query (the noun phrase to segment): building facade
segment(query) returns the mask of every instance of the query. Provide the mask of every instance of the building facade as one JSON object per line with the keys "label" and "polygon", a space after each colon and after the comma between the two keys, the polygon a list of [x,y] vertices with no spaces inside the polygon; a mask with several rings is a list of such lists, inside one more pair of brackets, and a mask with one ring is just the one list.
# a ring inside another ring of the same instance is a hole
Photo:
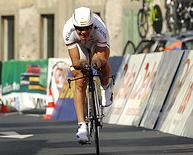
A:
{"label": "building facade", "polygon": [[97,13],[102,17],[106,24],[109,30],[110,37],[111,51],[111,56],[120,56],[122,52],[125,42],[129,39],[137,43],[140,39],[137,30],[137,24],[136,22],[137,12],[142,6],[142,0],[73,0],[10,0],[8,1],[4,0],[0,0],[0,31],[1,35],[0,40],[0,60],[4,61],[12,59],[23,60],[28,60],[43,59],[51,57],[64,58],[68,56],[68,53],[63,40],[62,33],[64,24],[66,20],[70,18],[72,14],[74,9],[81,6],[85,6],[90,7],[93,11]]}

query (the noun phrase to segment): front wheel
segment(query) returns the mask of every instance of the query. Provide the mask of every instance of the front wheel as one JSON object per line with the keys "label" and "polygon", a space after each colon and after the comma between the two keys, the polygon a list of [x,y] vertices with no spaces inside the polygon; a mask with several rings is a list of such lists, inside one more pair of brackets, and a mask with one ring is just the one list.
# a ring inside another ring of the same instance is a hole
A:
{"label": "front wheel", "polygon": [[96,150],[96,154],[99,155],[100,154],[99,143],[99,124],[98,119],[95,119],[94,122],[94,127],[95,125],[94,129],[95,143]]}
{"label": "front wheel", "polygon": [[89,103],[91,107],[92,119],[93,124],[94,136],[95,140],[96,154],[99,155],[100,153],[99,138],[99,131],[100,123],[98,119],[99,114],[98,109],[97,103],[98,103],[96,99],[97,98],[96,93],[96,89],[94,83],[92,83],[90,88],[89,95]]}
{"label": "front wheel", "polygon": [[156,33],[160,34],[162,30],[163,20],[161,9],[159,6],[160,5],[155,5],[153,8],[155,15],[154,14],[153,24],[153,28]]}
{"label": "front wheel", "polygon": [[148,32],[149,27],[148,22],[148,16],[145,10],[144,9],[140,9],[138,12],[137,16],[137,20],[138,32],[141,38],[145,38]]}
{"label": "front wheel", "polygon": [[[97,85],[95,80],[94,86],[95,84],[95,91],[93,92],[94,94],[94,101],[93,106],[94,114],[93,119],[94,117],[94,131],[95,141],[96,153],[97,155],[100,154],[99,137],[99,128],[102,127],[102,112],[100,109],[101,109],[101,100],[102,100],[99,92],[100,86],[98,90],[97,88]],[[98,79],[94,79],[96,80]]]}

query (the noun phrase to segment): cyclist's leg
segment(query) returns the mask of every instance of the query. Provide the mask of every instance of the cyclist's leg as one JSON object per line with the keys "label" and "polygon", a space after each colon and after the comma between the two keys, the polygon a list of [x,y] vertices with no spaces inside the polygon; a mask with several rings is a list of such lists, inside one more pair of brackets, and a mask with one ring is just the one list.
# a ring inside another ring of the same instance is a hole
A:
{"label": "cyclist's leg", "polygon": [[101,81],[101,85],[105,87],[106,86],[108,86],[109,80],[109,78],[102,78],[105,77],[109,77],[110,73],[110,66],[108,62],[108,58],[109,58],[110,51],[108,47],[96,47],[94,50],[93,59],[95,59],[101,61],[101,63],[102,67],[99,69],[101,70],[99,70],[102,75],[101,79],[100,77]]}
{"label": "cyclist's leg", "polygon": [[[75,90],[74,103],[77,117],[78,121],[78,129],[76,135],[77,139],[79,142],[79,143],[83,144],[87,143],[89,139],[88,140],[88,135],[87,126],[85,120],[85,112],[86,106],[85,102],[86,94],[86,86],[85,81],[84,79],[80,79],[75,81]],[[81,71],[77,70],[79,71],[73,71],[73,75],[76,77],[78,77],[82,76],[82,75]]]}
{"label": "cyclist's leg", "polygon": [[102,106],[110,106],[112,104],[113,96],[112,90],[109,84],[110,69],[110,65],[108,64],[108,60],[110,51],[108,47],[99,48],[101,47],[97,48],[96,48],[93,55],[93,59],[95,59],[101,61],[101,66],[102,66],[99,70],[99,71],[101,75],[100,80],[101,80],[101,84],[103,88],[101,91],[102,93]]}
{"label": "cyclist's leg", "polygon": [[[85,111],[84,113],[85,109],[85,105],[86,87],[85,81],[84,79],[80,79],[75,81],[75,88],[74,103],[75,108],[78,122],[79,123],[85,122],[85,116],[84,118]],[[75,78],[78,77],[79,77],[83,76],[82,72],[79,70],[73,70],[72,73]]]}
{"label": "cyclist's leg", "polygon": [[[83,122],[85,122],[84,112],[85,102],[85,90],[86,86],[85,83],[85,79],[80,79],[75,81],[75,89],[74,102],[77,118],[79,124]],[[70,52],[70,56],[72,65],[74,65],[82,59],[86,59],[86,55],[84,54],[83,50],[78,43],[77,46],[74,50],[72,54]],[[83,75],[83,74],[80,70],[76,70],[73,68],[71,68],[72,74],[75,78],[78,77],[82,77]]]}
{"label": "cyclist's leg", "polygon": [[[86,102],[86,84],[85,79],[80,79],[75,81],[75,88],[74,103],[79,126],[78,131],[76,134],[77,137],[79,142],[82,143],[84,143],[88,141],[87,132],[87,127],[85,122],[85,118]],[[71,56],[72,64],[77,62],[81,59],[86,59],[86,57],[79,45],[77,43],[77,51],[79,52],[73,52],[73,54],[69,56]],[[83,74],[80,70],[76,70],[71,68],[72,74],[75,78],[78,77],[82,77],[83,75]],[[73,55],[73,59],[72,57]]]}

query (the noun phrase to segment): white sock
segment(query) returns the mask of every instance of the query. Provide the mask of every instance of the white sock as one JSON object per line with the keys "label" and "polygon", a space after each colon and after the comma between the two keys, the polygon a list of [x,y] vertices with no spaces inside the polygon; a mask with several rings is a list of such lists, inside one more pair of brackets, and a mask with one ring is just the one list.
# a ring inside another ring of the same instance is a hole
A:
{"label": "white sock", "polygon": [[86,126],[86,122],[78,122],[78,126],[80,127],[81,126]]}

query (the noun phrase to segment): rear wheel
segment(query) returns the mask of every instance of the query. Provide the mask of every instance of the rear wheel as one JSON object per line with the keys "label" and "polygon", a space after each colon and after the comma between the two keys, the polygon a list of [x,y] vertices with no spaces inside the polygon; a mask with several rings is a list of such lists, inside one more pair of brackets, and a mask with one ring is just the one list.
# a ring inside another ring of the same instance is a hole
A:
{"label": "rear wheel", "polygon": [[148,22],[148,16],[145,10],[144,9],[140,9],[137,15],[137,20],[138,32],[141,38],[145,38],[148,32],[149,27]]}

